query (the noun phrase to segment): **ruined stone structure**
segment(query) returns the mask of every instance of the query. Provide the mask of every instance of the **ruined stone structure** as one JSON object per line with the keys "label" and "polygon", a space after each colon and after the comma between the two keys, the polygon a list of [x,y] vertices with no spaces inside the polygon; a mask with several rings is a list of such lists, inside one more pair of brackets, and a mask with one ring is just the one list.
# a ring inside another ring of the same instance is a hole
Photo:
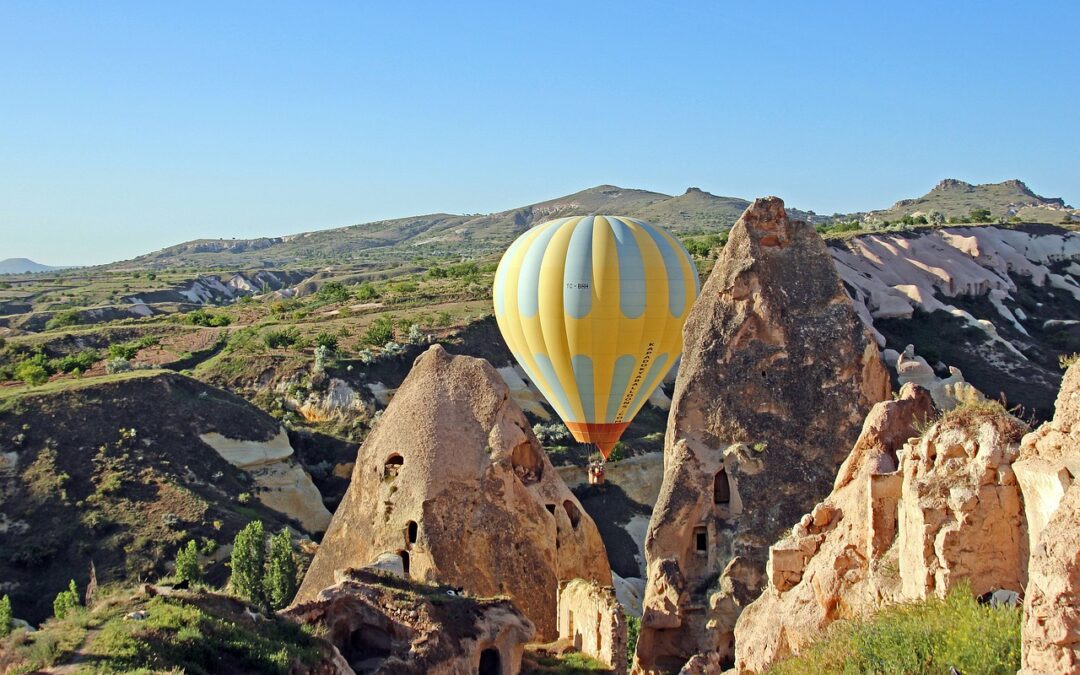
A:
{"label": "ruined stone structure", "polygon": [[1027,573],[1027,544],[1021,493],[1013,468],[1024,426],[1005,412],[984,406],[960,410],[936,423],[919,438],[916,430],[935,414],[928,391],[911,383],[904,385],[898,400],[879,403],[867,418],[861,437],[838,474],[832,494],[801,519],[789,535],[770,549],[768,589],[741,614],[735,632],[738,670],[762,672],[779,659],[802,650],[838,618],[871,614],[883,605],[944,595],[959,582],[967,582],[977,596],[1001,589],[1022,593]]}
{"label": "ruined stone structure", "polygon": [[316,594],[315,598],[298,604],[284,611],[284,615],[298,622],[324,627],[328,639],[351,669],[339,671],[385,675],[516,675],[520,670],[524,647],[535,635],[534,625],[506,599],[485,600],[457,595],[449,588],[422,585],[371,570],[351,570],[339,576],[340,582]]}
{"label": "ruined stone structure", "polygon": [[685,353],[675,389],[665,444],[665,476],[646,539],[648,578],[636,664],[638,672],[659,673],[678,669],[697,653],[718,652],[725,663],[731,663],[733,630],[739,611],[761,593],[767,547],[827,493],[871,406],[890,395],[889,379],[876,348],[847,298],[823,241],[809,224],[789,220],[780,198],[757,199],[735,225],[684,329]]}
{"label": "ruined stone structure", "polygon": [[569,582],[562,587],[559,594],[559,640],[570,640],[576,650],[592,657],[607,665],[617,675],[626,675],[627,624],[623,609],[618,602],[613,588],[601,586],[593,582],[578,579]]}
{"label": "ruined stone structure", "polygon": [[451,355],[436,345],[423,353],[360,449],[349,489],[332,521],[298,593],[297,602],[309,601],[334,583],[335,571],[363,567],[386,553],[397,554],[407,578],[456,585],[479,597],[506,595],[536,624],[539,639],[552,640],[557,636],[556,606],[560,582],[581,578],[611,586],[612,579],[603,543],[593,522],[553,468],[520,409],[513,403],[506,384],[485,360]]}
{"label": "ruined stone structure", "polygon": [[1068,370],[1057,398],[1054,419],[1023,438],[1021,449],[1021,459],[1013,465],[1023,491],[1031,553],[1028,571],[1029,579],[1025,595],[1025,616],[1022,634],[1022,673],[1029,675],[1080,671],[1080,481],[1075,480],[1080,474],[1080,366],[1074,364]]}

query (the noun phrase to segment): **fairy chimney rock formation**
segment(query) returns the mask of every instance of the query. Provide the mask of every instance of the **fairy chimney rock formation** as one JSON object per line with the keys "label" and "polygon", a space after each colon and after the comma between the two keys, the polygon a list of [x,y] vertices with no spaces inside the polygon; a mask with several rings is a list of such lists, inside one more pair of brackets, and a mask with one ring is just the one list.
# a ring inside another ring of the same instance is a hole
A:
{"label": "fairy chimney rock formation", "polygon": [[1080,481],[1075,480],[1080,474],[1080,364],[1073,364],[1066,373],[1056,403],[1054,418],[1023,438],[1021,458],[1014,466],[1017,479],[1023,492],[1031,554],[1028,567],[1029,580],[1025,593],[1025,616],[1022,631],[1022,674],[1029,675],[1080,671]]}
{"label": "fairy chimney rock formation", "polygon": [[335,571],[364,567],[386,553],[399,554],[406,578],[456,585],[477,596],[507,595],[536,625],[539,639],[550,640],[557,636],[557,599],[560,581],[582,578],[608,586],[613,582],[604,547],[595,524],[557,474],[498,372],[483,359],[450,355],[436,344],[416,359],[414,367],[360,449],[350,486],[303,581],[296,602],[310,601],[335,582]]}
{"label": "fairy chimney rock formation", "polygon": [[756,199],[735,225],[684,328],[684,355],[673,398],[666,438],[664,483],[650,522],[646,545],[649,574],[635,672],[676,671],[697,653],[718,652],[725,663],[732,662],[732,631],[739,611],[761,592],[768,546],[827,493],[871,406],[890,395],[889,380],[876,345],[865,330],[844,290],[823,240],[808,223],[789,220],[779,198]]}

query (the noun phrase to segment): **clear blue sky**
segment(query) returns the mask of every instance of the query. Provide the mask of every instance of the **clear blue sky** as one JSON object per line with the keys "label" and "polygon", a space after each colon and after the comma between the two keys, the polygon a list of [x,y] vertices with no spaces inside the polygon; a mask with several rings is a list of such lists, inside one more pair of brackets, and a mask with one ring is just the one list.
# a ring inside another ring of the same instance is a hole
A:
{"label": "clear blue sky", "polygon": [[776,193],[793,206],[828,213],[879,208],[925,192],[944,176],[981,183],[1021,177],[1038,193],[1080,202],[1080,53],[1075,38],[1080,2],[790,2],[786,3],[566,2],[431,3],[33,2],[0,3],[0,258],[24,256],[55,265],[114,261],[193,238],[273,235],[430,212],[492,212],[607,183],[679,194],[691,184],[717,194],[751,197]]}

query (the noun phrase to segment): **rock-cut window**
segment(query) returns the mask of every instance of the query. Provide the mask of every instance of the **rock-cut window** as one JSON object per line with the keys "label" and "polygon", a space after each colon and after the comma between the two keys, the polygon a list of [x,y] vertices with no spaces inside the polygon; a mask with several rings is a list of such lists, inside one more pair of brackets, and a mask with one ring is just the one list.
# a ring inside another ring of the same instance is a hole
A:
{"label": "rock-cut window", "polygon": [[723,505],[730,503],[730,487],[725,468],[721,468],[714,476],[713,495],[714,504]]}
{"label": "rock-cut window", "polygon": [[403,457],[399,454],[396,453],[389,456],[384,463],[384,471],[383,475],[384,479],[395,478],[398,474],[404,462]]}

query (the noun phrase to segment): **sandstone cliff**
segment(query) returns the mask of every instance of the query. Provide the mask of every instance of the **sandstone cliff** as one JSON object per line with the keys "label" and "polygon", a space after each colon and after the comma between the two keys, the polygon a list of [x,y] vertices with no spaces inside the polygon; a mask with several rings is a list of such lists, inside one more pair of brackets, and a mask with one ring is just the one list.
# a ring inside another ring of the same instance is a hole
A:
{"label": "sandstone cliff", "polygon": [[1080,670],[1080,482],[1075,481],[1080,472],[1080,364],[1069,367],[1058,395],[1054,419],[1023,438],[1020,460],[1015,465],[1016,474],[1023,491],[1031,553],[1028,572],[1029,580],[1025,596],[1025,618],[1023,628],[1023,674],[1071,672]]}
{"label": "sandstone cliff", "polygon": [[730,662],[732,631],[739,609],[760,593],[767,546],[815,502],[825,496],[871,405],[889,395],[889,381],[877,350],[845,294],[823,241],[807,223],[789,221],[780,198],[755,200],[735,226],[684,329],[685,351],[673,398],[665,445],[665,476],[645,542],[649,575],[637,656],[639,671],[658,672],[678,668],[698,652],[719,652]]}
{"label": "sandstone cliff", "polygon": [[800,651],[836,619],[871,613],[884,604],[944,596],[957,582],[966,581],[977,595],[1003,589],[1021,593],[1026,576],[1026,540],[1020,490],[1012,469],[1023,425],[992,403],[957,409],[929,428],[920,438],[912,438],[934,413],[928,392],[914,384],[906,384],[898,400],[879,403],[866,420],[862,435],[839,473],[832,494],[801,519],[789,535],[770,548],[769,586],[741,615],[736,628],[736,654],[739,671],[763,672],[777,659]]}
{"label": "sandstone cliff", "polygon": [[552,466],[498,373],[485,360],[450,355],[436,344],[420,356],[359,452],[349,489],[334,517],[301,587],[296,602],[308,601],[333,584],[335,571],[366,566],[385,553],[399,554],[408,578],[457,585],[479,596],[507,595],[535,623],[542,640],[557,637],[556,602],[559,582],[581,577],[611,586],[612,580],[603,544],[594,524]]}

